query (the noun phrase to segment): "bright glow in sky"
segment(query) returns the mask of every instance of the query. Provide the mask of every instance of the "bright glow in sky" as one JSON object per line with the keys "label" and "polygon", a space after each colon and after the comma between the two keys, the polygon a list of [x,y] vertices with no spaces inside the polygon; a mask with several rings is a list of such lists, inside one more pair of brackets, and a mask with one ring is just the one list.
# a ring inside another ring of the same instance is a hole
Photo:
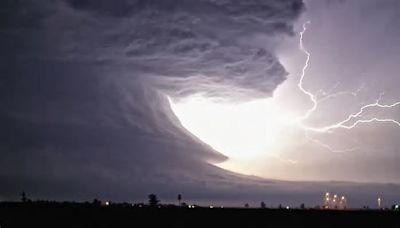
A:
{"label": "bright glow in sky", "polygon": [[[308,97],[310,104],[304,106],[308,108],[301,114],[289,110],[280,104],[284,103],[280,96],[274,96],[274,98],[259,99],[248,102],[228,103],[223,103],[216,100],[195,95],[176,102],[170,98],[171,108],[186,129],[213,148],[229,157],[229,161],[219,164],[220,167],[246,174],[261,173],[268,173],[268,165],[264,162],[266,157],[274,157],[279,163],[298,164],[297,160],[282,154],[282,152],[288,149],[285,144],[291,144],[291,150],[296,149],[295,141],[302,141],[297,137],[293,137],[291,133],[299,130],[303,132],[307,141],[317,145],[322,149],[335,153],[354,152],[354,147],[337,150],[330,145],[313,137],[308,133],[329,134],[336,129],[352,130],[361,124],[374,124],[378,122],[389,122],[400,126],[397,120],[389,118],[381,118],[377,116],[367,117],[363,116],[365,110],[377,107],[387,109],[397,107],[400,102],[395,102],[391,104],[382,104],[380,96],[376,101],[361,105],[360,110],[353,113],[351,112],[343,119],[325,126],[319,127],[309,126],[304,122],[317,111],[319,101],[317,96],[303,87],[303,82],[307,74],[311,53],[303,45],[303,36],[310,22],[305,22],[299,35],[299,49],[306,57],[296,86],[301,95]],[[327,94],[325,96],[336,96],[345,92],[341,91]],[[288,91],[292,98],[296,98],[292,90]],[[258,168],[253,167],[258,163]]]}
{"label": "bright glow in sky", "polygon": [[254,159],[265,154],[272,153],[279,147],[282,142],[280,138],[289,128],[295,124],[296,119],[291,112],[282,109],[275,103],[273,99],[263,99],[242,103],[219,103],[210,99],[203,98],[199,96],[192,96],[178,103],[170,102],[173,111],[182,123],[182,125],[201,140],[211,146],[216,150],[226,155],[230,158],[240,160]]}

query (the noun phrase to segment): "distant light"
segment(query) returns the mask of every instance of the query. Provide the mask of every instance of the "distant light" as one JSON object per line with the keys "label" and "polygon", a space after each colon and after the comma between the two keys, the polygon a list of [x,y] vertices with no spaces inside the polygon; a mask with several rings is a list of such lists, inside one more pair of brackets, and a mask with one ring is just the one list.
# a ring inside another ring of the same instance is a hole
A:
{"label": "distant light", "polygon": [[214,206],[212,205],[210,205],[209,208],[214,208]]}
{"label": "distant light", "polygon": [[221,208],[224,208],[224,206],[221,206]]}
{"label": "distant light", "polygon": [[290,209],[290,207],[288,206],[286,206],[286,209]]}
{"label": "distant light", "polygon": [[399,205],[395,205],[395,209],[398,210],[399,209]]}
{"label": "distant light", "polygon": [[327,191],[325,195],[328,197],[330,193],[328,192]]}
{"label": "distant light", "polygon": [[110,204],[107,200],[105,203],[106,206],[109,206]]}
{"label": "distant light", "polygon": [[139,207],[142,207],[142,205],[139,205]]}
{"label": "distant light", "polygon": [[344,200],[345,198],[346,197],[342,196],[341,199]]}

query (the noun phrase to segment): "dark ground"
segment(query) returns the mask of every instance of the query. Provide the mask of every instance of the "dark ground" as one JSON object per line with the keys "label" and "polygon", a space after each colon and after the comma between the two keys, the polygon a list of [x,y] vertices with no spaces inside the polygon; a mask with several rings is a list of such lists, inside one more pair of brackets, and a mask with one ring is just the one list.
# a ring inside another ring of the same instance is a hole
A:
{"label": "dark ground", "polygon": [[209,208],[196,208],[192,209],[175,207],[165,208],[133,207],[129,205],[122,205],[102,206],[86,203],[0,203],[0,228],[23,227],[151,227],[155,226],[170,227],[216,227],[286,227],[393,227],[400,228],[400,211],[350,210],[345,211],[311,210],[259,209]]}

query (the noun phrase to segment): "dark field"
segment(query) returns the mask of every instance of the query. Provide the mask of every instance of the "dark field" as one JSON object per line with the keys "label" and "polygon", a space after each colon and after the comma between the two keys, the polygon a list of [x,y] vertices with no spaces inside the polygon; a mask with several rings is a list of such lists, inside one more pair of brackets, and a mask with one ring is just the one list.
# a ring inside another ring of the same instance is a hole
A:
{"label": "dark field", "polygon": [[218,208],[193,208],[195,209],[173,207],[167,208],[133,207],[129,205],[107,206],[102,206],[90,204],[74,203],[0,203],[0,228],[19,227],[140,227],[150,227],[154,226],[171,227],[240,227],[348,227],[395,227],[400,228],[400,211],[350,210],[345,211],[309,210],[262,209]]}

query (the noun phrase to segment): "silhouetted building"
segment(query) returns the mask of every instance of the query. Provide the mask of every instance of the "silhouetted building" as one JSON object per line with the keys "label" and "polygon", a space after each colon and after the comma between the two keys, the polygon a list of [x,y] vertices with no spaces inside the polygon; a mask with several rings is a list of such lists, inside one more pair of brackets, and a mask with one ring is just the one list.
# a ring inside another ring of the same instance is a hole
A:
{"label": "silhouetted building", "polygon": [[148,195],[149,201],[149,205],[152,206],[157,206],[159,203],[160,202],[155,194],[150,194]]}

